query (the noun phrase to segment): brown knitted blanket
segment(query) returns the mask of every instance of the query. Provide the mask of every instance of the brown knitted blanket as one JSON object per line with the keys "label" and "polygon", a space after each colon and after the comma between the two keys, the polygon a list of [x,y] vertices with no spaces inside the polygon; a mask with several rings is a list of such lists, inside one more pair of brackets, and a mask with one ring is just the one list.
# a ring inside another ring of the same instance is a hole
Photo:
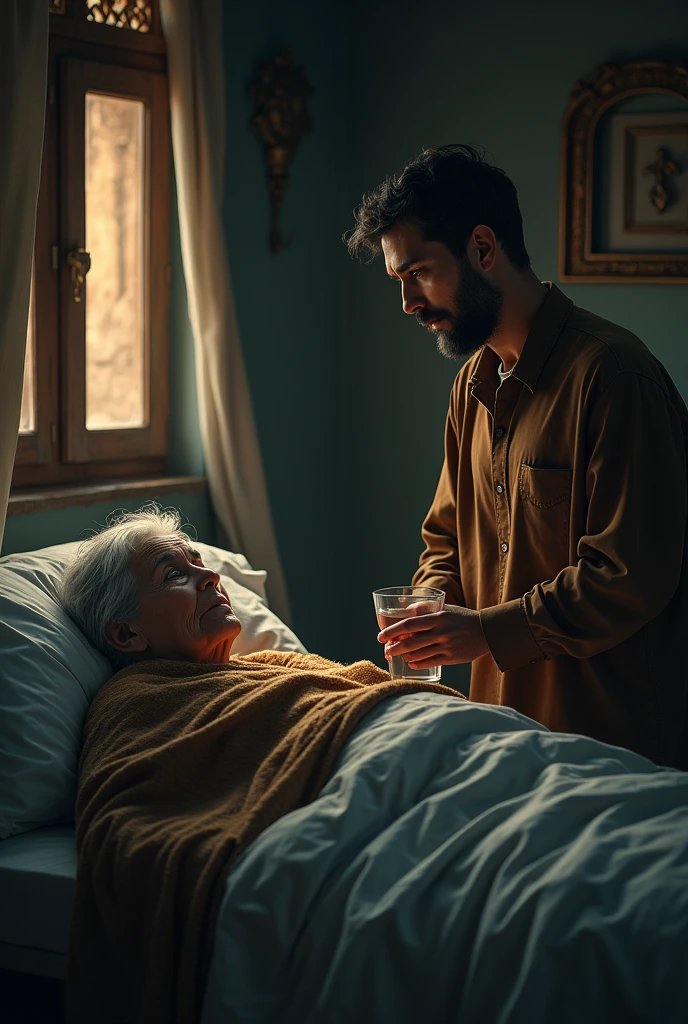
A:
{"label": "brown knitted blanket", "polygon": [[97,694],[87,716],[76,813],[79,862],[67,981],[67,1024],[188,1024],[198,1021],[224,879],[231,863],[261,831],[285,814],[313,800],[326,781],[341,747],[365,713],[386,697],[425,690],[459,696],[442,685],[392,681],[386,672],[367,661],[345,666],[315,656],[280,652],[264,652],[232,659],[225,665],[196,664],[158,660],[132,666],[115,675]]}

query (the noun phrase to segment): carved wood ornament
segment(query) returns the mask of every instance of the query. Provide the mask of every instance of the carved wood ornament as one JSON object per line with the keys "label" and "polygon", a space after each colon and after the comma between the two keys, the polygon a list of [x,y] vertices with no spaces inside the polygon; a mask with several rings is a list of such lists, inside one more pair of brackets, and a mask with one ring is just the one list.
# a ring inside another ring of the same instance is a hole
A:
{"label": "carved wood ornament", "polygon": [[592,248],[595,133],[601,118],[614,104],[631,97],[651,93],[673,96],[688,102],[688,62],[666,62],[658,60],[645,60],[619,65],[601,65],[593,78],[579,80],[571,93],[563,124],[561,143],[559,276],[561,280],[597,282],[672,282],[685,284],[688,279],[688,253],[595,253]]}
{"label": "carved wood ornament", "polygon": [[291,49],[285,48],[274,60],[261,66],[256,80],[250,88],[249,95],[255,102],[257,108],[250,126],[263,142],[271,203],[271,227],[270,248],[275,253],[291,245],[292,237],[284,238],[280,233],[279,219],[289,177],[289,169],[296,150],[304,134],[312,130],[312,122],[307,107],[307,99],[313,92],[301,69],[293,66]]}

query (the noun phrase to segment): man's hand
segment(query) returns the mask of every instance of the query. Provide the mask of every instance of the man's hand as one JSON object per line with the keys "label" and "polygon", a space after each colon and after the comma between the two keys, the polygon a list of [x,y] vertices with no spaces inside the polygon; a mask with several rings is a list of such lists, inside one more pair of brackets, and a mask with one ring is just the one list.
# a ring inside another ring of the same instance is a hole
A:
{"label": "man's hand", "polygon": [[426,614],[412,615],[382,630],[378,635],[379,642],[386,644],[385,655],[388,660],[394,656],[402,656],[411,669],[421,669],[426,667],[459,664],[470,662],[490,651],[483,634],[478,611],[448,604],[442,611]]}

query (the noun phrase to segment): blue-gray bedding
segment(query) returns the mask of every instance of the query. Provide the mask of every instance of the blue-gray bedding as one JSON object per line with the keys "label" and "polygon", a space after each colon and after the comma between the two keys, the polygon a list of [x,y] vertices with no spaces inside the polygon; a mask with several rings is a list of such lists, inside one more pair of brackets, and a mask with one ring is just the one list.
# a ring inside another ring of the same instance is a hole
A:
{"label": "blue-gray bedding", "polygon": [[647,1022],[684,1024],[688,1017],[688,773],[659,768],[638,755],[582,737],[552,733],[514,711],[423,693],[385,700],[361,722],[341,753],[330,780],[313,803],[278,820],[253,842],[231,871],[219,914],[202,1024],[257,1022],[313,1024],[433,1024],[437,1022],[533,1024]]}

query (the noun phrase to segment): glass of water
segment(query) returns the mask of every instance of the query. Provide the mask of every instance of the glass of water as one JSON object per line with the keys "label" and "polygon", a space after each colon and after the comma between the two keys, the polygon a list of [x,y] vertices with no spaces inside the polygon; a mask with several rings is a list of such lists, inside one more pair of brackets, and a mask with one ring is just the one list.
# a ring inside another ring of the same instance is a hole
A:
{"label": "glass of water", "polygon": [[[442,610],[444,606],[445,592],[435,588],[418,586],[396,586],[373,591],[373,597],[378,624],[381,630],[402,620],[417,615],[423,615]],[[411,669],[402,656],[394,656],[389,663],[389,671],[392,678],[438,682],[441,677],[441,666],[433,666],[420,669]]]}

